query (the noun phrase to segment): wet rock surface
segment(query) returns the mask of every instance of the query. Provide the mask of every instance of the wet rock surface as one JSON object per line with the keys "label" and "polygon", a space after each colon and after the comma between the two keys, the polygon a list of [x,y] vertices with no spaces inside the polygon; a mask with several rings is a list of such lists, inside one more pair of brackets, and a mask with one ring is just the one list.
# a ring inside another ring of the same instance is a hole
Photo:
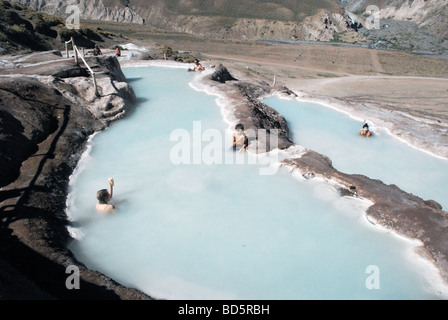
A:
{"label": "wet rock surface", "polygon": [[424,200],[412,194],[407,193],[394,185],[386,185],[382,181],[371,179],[363,175],[342,173],[334,168],[329,158],[321,154],[310,150],[299,158],[284,160],[284,164],[298,169],[302,172],[311,173],[315,176],[322,176],[343,186],[340,195],[360,197],[374,202],[367,210],[367,218],[373,224],[379,225],[407,238],[421,240],[422,246],[418,252],[437,266],[444,280],[448,282],[448,263],[447,259],[448,253],[448,213],[442,210],[440,204],[432,200]]}
{"label": "wet rock surface", "polygon": [[223,83],[224,83],[227,81],[231,81],[236,80],[230,73],[222,64],[219,64],[214,72],[210,77],[211,80],[216,81]]}
{"label": "wet rock surface", "polygon": [[[219,69],[212,76],[205,79],[206,83],[219,90],[225,92],[226,98],[234,107],[233,113],[235,124],[242,124],[249,140],[249,148],[258,153],[263,153],[276,148],[285,149],[293,145],[289,137],[289,130],[285,118],[274,109],[263,103],[258,99],[274,92],[278,88],[271,86],[266,82],[254,83],[246,81],[238,81],[221,65]],[[225,76],[213,76],[218,73]],[[220,81],[224,78],[231,80]]]}

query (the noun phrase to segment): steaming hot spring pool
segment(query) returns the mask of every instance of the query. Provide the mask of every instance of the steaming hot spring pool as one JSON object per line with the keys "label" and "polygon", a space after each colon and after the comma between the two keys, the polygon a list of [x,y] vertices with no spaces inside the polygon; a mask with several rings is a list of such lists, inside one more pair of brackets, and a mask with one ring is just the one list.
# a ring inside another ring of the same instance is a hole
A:
{"label": "steaming hot spring pool", "polygon": [[[139,101],[134,110],[124,119],[112,124],[108,129],[92,137],[89,146],[71,179],[66,211],[72,223],[69,231],[77,238],[70,243],[69,248],[81,262],[91,269],[98,270],[124,285],[136,288],[156,298],[167,299],[277,299],[291,300],[304,299],[438,299],[446,297],[435,267],[417,256],[412,249],[418,244],[371,225],[364,215],[370,202],[350,197],[341,197],[331,184],[317,178],[307,180],[282,166],[272,175],[259,174],[262,165],[249,162],[256,156],[236,154],[222,143],[223,158],[237,160],[214,165],[202,161],[180,164],[173,162],[173,149],[180,142],[173,138],[173,132],[190,133],[192,141],[202,134],[202,143],[192,143],[191,158],[204,151],[211,140],[206,140],[207,132],[219,132],[224,138],[231,133],[214,96],[191,88],[196,75],[179,68],[155,67],[130,68],[123,70],[134,89]],[[107,177],[113,177],[115,181],[114,196],[115,212],[107,215],[98,214],[95,209],[97,190],[107,188]],[[343,127],[353,126],[352,119],[344,117],[336,122]],[[387,144],[389,138],[385,133],[375,137],[375,142]],[[348,141],[355,146],[367,142],[356,136]],[[289,103],[276,98],[265,101],[271,105]],[[306,128],[292,129],[294,140]],[[335,160],[334,166],[343,172],[342,162]],[[340,135],[351,135],[345,129]],[[328,111],[322,112],[319,117],[325,117]],[[356,133],[362,123],[357,122]],[[300,141],[293,141],[310,149]]]}

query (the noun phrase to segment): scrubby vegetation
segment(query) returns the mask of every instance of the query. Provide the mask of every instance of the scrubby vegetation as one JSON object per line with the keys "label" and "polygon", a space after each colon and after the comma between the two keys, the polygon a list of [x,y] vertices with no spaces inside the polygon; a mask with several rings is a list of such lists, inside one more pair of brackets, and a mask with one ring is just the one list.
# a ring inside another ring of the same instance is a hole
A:
{"label": "scrubby vegetation", "polygon": [[52,16],[42,12],[30,12],[27,16],[28,19],[32,21],[35,31],[41,34],[49,36],[55,38],[57,37],[57,32],[51,28],[63,24],[62,19],[58,17]]}
{"label": "scrubby vegetation", "polygon": [[0,0],[0,54],[19,52],[37,51],[54,50],[52,49],[60,50],[64,49],[64,42],[69,40],[73,37],[79,46],[89,48],[93,48],[95,43],[104,43],[108,40],[113,40],[116,36],[103,30],[96,30],[89,28],[82,28],[78,30],[70,29],[66,27],[62,18],[36,11],[28,7],[15,3],[3,0]]}
{"label": "scrubby vegetation", "polygon": [[0,1],[0,53],[5,53],[20,50],[47,50],[51,47],[46,42],[41,35],[35,32],[35,28],[32,22],[24,17],[28,12],[29,8],[18,4],[13,4],[6,1]]}
{"label": "scrubby vegetation", "polygon": [[160,48],[161,51],[164,56],[165,57],[179,62],[192,63],[197,58],[188,52],[181,52],[174,50],[170,47],[163,44]]}

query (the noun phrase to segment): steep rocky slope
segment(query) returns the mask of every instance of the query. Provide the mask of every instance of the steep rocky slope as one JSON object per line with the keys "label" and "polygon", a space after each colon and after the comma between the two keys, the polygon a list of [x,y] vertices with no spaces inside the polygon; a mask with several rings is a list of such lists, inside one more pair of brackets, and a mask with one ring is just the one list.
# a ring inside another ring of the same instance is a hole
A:
{"label": "steep rocky slope", "polygon": [[[145,24],[171,31],[188,33],[210,38],[266,40],[299,40],[312,41],[361,42],[368,43],[372,47],[440,54],[448,54],[448,2],[443,0],[315,0],[311,1],[301,0],[242,1],[232,0],[212,0],[208,1],[196,0],[79,0],[14,0],[14,1],[64,18],[68,18],[67,6],[76,5],[83,19],[87,19]],[[366,8],[373,5],[378,8],[375,12],[380,20],[380,29],[366,29],[366,22],[373,12],[365,13]]]}
{"label": "steep rocky slope", "polygon": [[143,18],[134,12],[134,10],[123,4],[125,2],[119,1],[97,0],[80,0],[82,1],[72,0],[65,1],[59,0],[16,0],[15,2],[28,6],[38,11],[41,11],[67,18],[74,12],[70,10],[69,6],[76,6],[81,14],[81,18],[99,20],[106,20],[123,22],[140,23],[144,22]]}
{"label": "steep rocky slope", "polygon": [[[448,2],[444,0],[379,0],[375,1],[359,0],[337,0],[347,11],[354,13],[356,17],[364,21],[374,14],[378,19],[380,29],[375,28],[368,30],[365,29],[361,31],[371,43],[373,47],[403,50],[426,53],[426,52],[448,55]],[[374,11],[366,12],[366,8],[371,5],[375,5]]]}
{"label": "steep rocky slope", "polygon": [[24,5],[7,1],[0,0],[0,54],[23,53],[33,51],[64,50],[64,42],[73,37],[77,45],[87,48],[93,48],[95,43],[104,48],[112,47],[118,41],[123,41],[124,39],[112,33],[99,29],[91,30],[93,29],[82,27],[77,30],[67,28],[65,19],[33,9]]}
{"label": "steep rocky slope", "polygon": [[[347,31],[345,19],[341,13],[339,5],[332,0],[304,1],[266,1],[260,2],[252,0],[241,1],[231,0],[214,0],[205,2],[197,0],[172,0],[168,1],[154,0],[149,1],[137,0],[83,0],[79,1],[71,0],[67,1],[57,0],[16,0],[14,1],[44,12],[68,18],[67,8],[72,5],[77,5],[82,18],[87,19],[137,23],[142,23],[163,28],[172,31],[177,31],[214,38],[262,39],[293,40],[321,40],[326,41],[332,39],[335,32]],[[325,18],[332,23],[324,24]]]}

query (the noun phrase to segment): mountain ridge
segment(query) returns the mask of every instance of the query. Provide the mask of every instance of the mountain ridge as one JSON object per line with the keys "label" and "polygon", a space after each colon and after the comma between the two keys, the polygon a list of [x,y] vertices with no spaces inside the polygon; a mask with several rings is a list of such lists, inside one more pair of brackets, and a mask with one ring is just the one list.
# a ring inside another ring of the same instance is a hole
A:
{"label": "mountain ridge", "polygon": [[[448,2],[444,0],[317,0],[310,1],[302,0],[238,0],[78,0],[12,0],[18,3],[29,6],[36,10],[42,11],[62,17],[67,17],[66,8],[71,5],[78,6],[82,19],[122,22],[142,24],[164,29],[169,32],[179,32],[196,35],[204,38],[224,39],[326,41],[360,43],[368,43],[372,48],[397,50],[448,55]],[[378,18],[379,24],[378,28],[366,28],[366,21],[374,15]],[[376,11],[366,12],[366,8],[373,5]],[[353,29],[353,22],[357,23]]]}

